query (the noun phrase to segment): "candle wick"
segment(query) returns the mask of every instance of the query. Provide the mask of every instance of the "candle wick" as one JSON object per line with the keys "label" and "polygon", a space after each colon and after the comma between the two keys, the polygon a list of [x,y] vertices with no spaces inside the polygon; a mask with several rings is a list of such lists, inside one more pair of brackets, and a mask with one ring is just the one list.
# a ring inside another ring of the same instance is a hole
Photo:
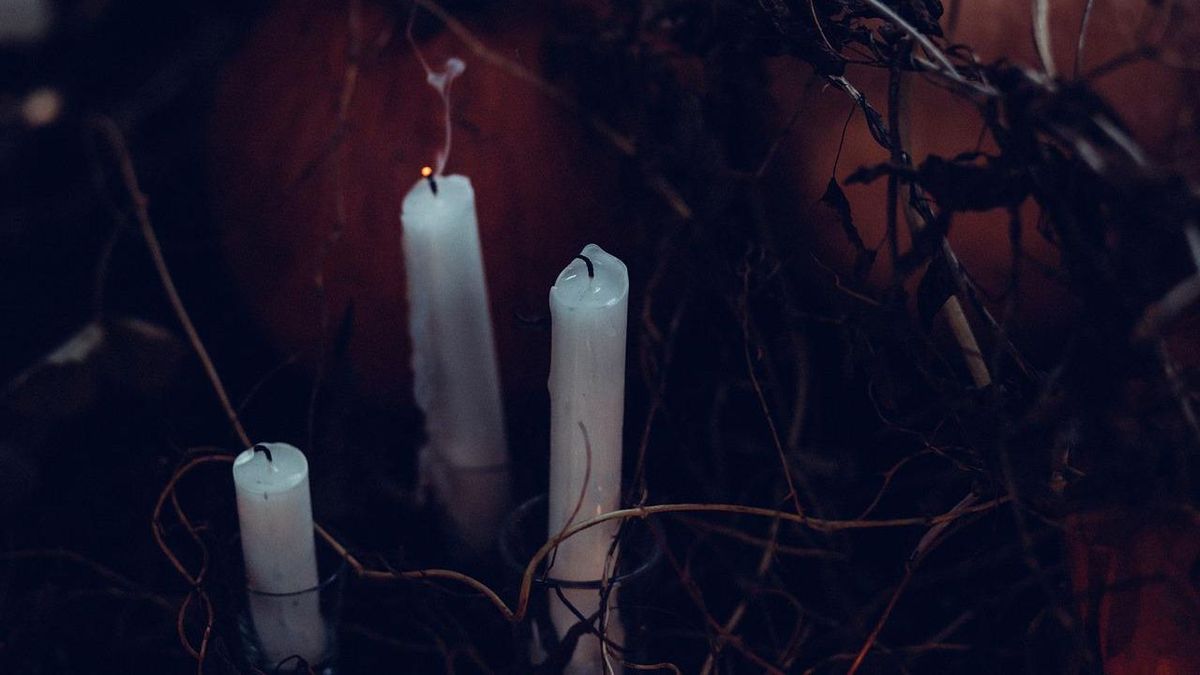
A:
{"label": "candle wick", "polygon": [[586,266],[589,278],[594,278],[594,267],[593,263],[590,258],[581,254],[575,256],[576,259],[580,259],[584,261]]}
{"label": "candle wick", "polygon": [[426,166],[421,169],[421,176],[427,179],[430,185],[433,194],[436,196],[438,192],[437,184],[435,178],[435,173],[432,167]]}
{"label": "candle wick", "polygon": [[270,449],[263,444],[255,444],[252,449],[256,452],[262,452],[265,454],[268,461],[269,462],[273,463],[273,459],[272,454]]}

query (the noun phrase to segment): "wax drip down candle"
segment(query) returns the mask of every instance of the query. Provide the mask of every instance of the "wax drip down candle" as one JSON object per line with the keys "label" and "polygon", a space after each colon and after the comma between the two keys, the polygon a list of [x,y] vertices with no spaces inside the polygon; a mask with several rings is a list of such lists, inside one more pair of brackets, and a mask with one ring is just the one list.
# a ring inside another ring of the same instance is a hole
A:
{"label": "wax drip down candle", "polygon": [[249,597],[249,609],[257,636],[269,666],[298,655],[311,665],[319,664],[325,656],[327,644],[326,628],[320,613],[319,592],[303,593],[319,585],[309,484],[307,459],[299,449],[284,443],[262,443],[242,452],[235,460],[232,468]]}
{"label": "wax drip down candle", "polygon": [[[548,536],[553,538],[571,525],[619,508],[621,495],[622,434],[624,405],[628,275],[625,263],[591,243],[559,275],[549,295],[552,324],[552,346],[549,388],[551,403],[551,441]],[[576,581],[593,581],[610,576],[610,555],[618,524],[612,521],[580,532],[559,544],[550,573],[554,578]],[[600,640],[588,634],[580,639],[566,673],[605,673]],[[586,618],[600,610],[600,591],[593,589],[564,589],[565,598]],[[551,618],[561,638],[579,619],[553,592],[550,598]],[[622,632],[615,608],[616,592],[610,594],[604,633],[608,639],[620,644]]]}
{"label": "wax drip down candle", "polygon": [[411,20],[408,39],[425,69],[428,83],[440,93],[445,109],[445,142],[434,167],[423,167],[420,178],[405,196],[402,205],[403,244],[407,281],[414,388],[414,396],[425,417],[427,444],[421,451],[421,478],[430,486],[448,518],[455,542],[468,556],[476,557],[489,550],[510,503],[508,454],[496,354],[476,213],[474,188],[467,176],[443,174],[451,143],[449,92],[452,81],[466,69],[462,61],[451,57],[440,72],[430,68],[411,36]]}

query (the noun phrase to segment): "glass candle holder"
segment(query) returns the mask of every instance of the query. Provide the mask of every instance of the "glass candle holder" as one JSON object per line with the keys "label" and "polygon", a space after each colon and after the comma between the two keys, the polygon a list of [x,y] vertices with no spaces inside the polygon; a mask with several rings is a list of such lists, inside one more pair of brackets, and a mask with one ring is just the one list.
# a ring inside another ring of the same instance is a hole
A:
{"label": "glass candle holder", "polygon": [[[638,624],[639,589],[649,581],[663,554],[649,525],[642,519],[626,519],[622,524],[617,536],[619,541],[613,576],[606,580],[570,580],[554,578],[547,570],[548,560],[553,558],[553,554],[540,562],[534,576],[534,592],[531,598],[530,621],[518,626],[518,632],[530,646],[530,657],[534,665],[543,665],[546,659],[556,658],[564,663],[572,657],[566,650],[550,616],[549,599],[551,595],[562,598],[566,591],[600,591],[605,587],[618,598],[619,612],[626,627],[623,643],[618,644],[608,635],[611,650],[624,658],[638,659],[637,630],[628,630]],[[548,498],[545,493],[525,501],[512,512],[501,530],[498,543],[501,557],[510,574],[519,579],[524,575],[529,560],[547,540]]]}
{"label": "glass candle holder", "polygon": [[345,560],[330,548],[319,544],[317,550],[321,581],[314,587],[288,593],[270,593],[256,590],[245,585],[244,571],[239,568],[242,592],[237,614],[237,626],[244,664],[270,674],[306,674],[313,672],[323,675],[335,675],[338,646],[337,634],[347,566]]}

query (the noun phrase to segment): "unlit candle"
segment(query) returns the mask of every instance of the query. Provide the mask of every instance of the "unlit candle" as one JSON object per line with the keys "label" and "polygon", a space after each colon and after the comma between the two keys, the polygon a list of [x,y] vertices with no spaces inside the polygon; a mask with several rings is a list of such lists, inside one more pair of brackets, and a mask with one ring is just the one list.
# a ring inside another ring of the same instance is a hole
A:
{"label": "unlit candle", "polygon": [[256,632],[267,658],[272,665],[295,655],[314,665],[321,661],[326,647],[326,632],[320,613],[314,531],[306,456],[298,449],[286,443],[263,443],[244,451],[235,459],[233,470],[242,547],[249,593],[249,605]]}
{"label": "unlit candle", "polygon": [[[551,404],[551,444],[549,506],[549,537],[558,536],[565,528],[619,508],[621,492],[622,435],[624,404],[628,276],[625,263],[591,243],[562,272],[551,289],[549,299],[552,319],[552,349],[549,385]],[[579,532],[559,545],[550,574],[555,578],[576,581],[592,581],[604,578],[618,524],[614,521]],[[567,673],[604,673],[599,639],[585,635],[578,643]],[[600,591],[589,589],[571,589],[564,591],[567,600],[587,618],[600,608]],[[549,609],[560,638],[579,619],[553,594]],[[615,640],[621,633],[619,620],[612,612],[607,618],[606,635]],[[610,613],[615,604],[615,593],[610,596]]]}

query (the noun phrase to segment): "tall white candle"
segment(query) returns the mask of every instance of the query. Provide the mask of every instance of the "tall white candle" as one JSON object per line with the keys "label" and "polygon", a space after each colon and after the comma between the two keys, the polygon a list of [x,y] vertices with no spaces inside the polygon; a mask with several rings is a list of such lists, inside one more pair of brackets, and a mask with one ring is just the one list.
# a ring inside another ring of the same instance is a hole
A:
{"label": "tall white candle", "polygon": [[[557,536],[565,527],[620,508],[621,490],[622,434],[624,403],[628,277],[624,263],[592,243],[581,251],[586,260],[576,258],[566,266],[551,289],[549,299],[552,318],[552,350],[549,386],[551,401],[551,449],[549,503],[549,537]],[[550,575],[565,580],[586,581],[602,579],[618,524],[612,521],[578,533],[559,545]],[[586,635],[578,644],[567,673],[604,673],[599,639]],[[585,618],[597,612],[601,604],[598,590],[573,589],[565,591],[566,597]],[[551,615],[560,637],[579,620],[552,594]],[[607,619],[607,634],[616,641],[621,633],[618,618],[611,612]]]}
{"label": "tall white candle", "polygon": [[319,583],[314,540],[314,531],[306,456],[295,447],[285,443],[263,443],[244,451],[234,460],[233,469],[241,541],[249,590],[249,604],[254,625],[265,654],[273,665],[296,654],[315,665],[320,662],[326,648],[326,631],[319,612],[319,592],[280,596],[260,594],[292,594],[317,587]]}
{"label": "tall white candle", "polygon": [[403,242],[406,267],[415,398],[424,414],[428,443],[422,454],[422,463],[462,543],[477,554],[491,545],[509,504],[508,458],[496,356],[478,230],[473,187],[467,176],[451,175],[417,181],[402,203]]}

